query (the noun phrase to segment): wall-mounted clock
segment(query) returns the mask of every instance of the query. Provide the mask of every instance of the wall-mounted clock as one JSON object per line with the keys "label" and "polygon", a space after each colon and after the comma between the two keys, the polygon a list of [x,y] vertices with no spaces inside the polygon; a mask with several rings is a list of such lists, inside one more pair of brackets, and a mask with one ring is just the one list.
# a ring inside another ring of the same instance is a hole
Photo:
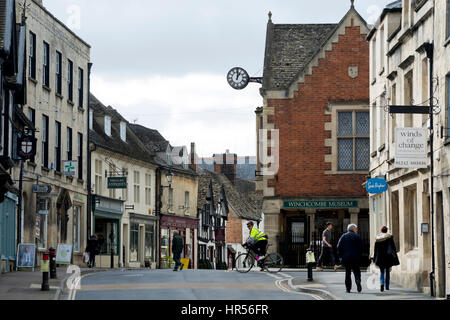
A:
{"label": "wall-mounted clock", "polygon": [[227,76],[227,80],[231,87],[238,90],[244,89],[248,84],[250,82],[250,78],[247,72],[242,68],[238,67],[234,67],[229,71]]}

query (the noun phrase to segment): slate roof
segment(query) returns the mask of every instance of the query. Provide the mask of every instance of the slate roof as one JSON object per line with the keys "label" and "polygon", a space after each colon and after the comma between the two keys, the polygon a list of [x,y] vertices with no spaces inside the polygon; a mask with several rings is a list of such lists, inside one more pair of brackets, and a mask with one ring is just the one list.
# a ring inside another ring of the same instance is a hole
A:
{"label": "slate roof", "polygon": [[280,90],[287,89],[294,80],[298,74],[309,62],[337,28],[338,24],[273,24],[270,19],[267,27],[266,46],[263,80],[263,89],[268,90]]}
{"label": "slate roof", "polygon": [[154,152],[165,152],[169,143],[157,130],[144,127],[140,125],[134,124],[130,124],[131,129],[134,131],[137,136],[139,136],[141,140],[148,149]]}
{"label": "slate roof", "polygon": [[383,21],[383,20],[387,13],[392,12],[401,12],[402,10],[402,0],[398,0],[393,2],[386,5],[377,21],[368,34],[366,38],[369,41],[375,32],[378,28],[381,21]]}
{"label": "slate roof", "polygon": [[154,159],[155,163],[159,165],[170,169],[176,171],[181,172],[192,175],[198,175],[195,171],[190,168],[186,168],[181,164],[168,163],[164,158],[158,157],[158,153],[162,153],[166,152],[168,146],[172,151],[172,147],[170,146],[170,142],[165,139],[157,130],[144,127],[144,126],[134,124],[130,124],[130,128],[134,133],[142,142],[145,148],[150,152],[156,155]]}
{"label": "slate roof", "polygon": [[[206,198],[210,181],[213,181],[213,187],[214,199],[216,206],[220,196],[220,190],[223,185],[226,197],[229,205],[238,216],[245,219],[257,220],[257,221],[261,220],[262,204],[262,196],[257,195],[253,188],[246,185],[241,181],[240,186],[232,184],[228,178],[225,175],[204,170],[199,174],[198,193],[198,200],[197,207],[202,208],[207,203]],[[253,182],[247,182],[250,184]]]}
{"label": "slate roof", "polygon": [[[154,160],[154,154],[148,151],[143,144],[130,128],[130,124],[114,109],[110,106],[106,107],[92,94],[90,94],[90,107],[93,112],[93,130],[89,131],[90,142],[105,149],[139,160],[149,162],[156,164]],[[107,135],[104,130],[104,116],[107,115],[111,117],[111,137]],[[120,137],[120,121],[127,123],[126,142],[123,141]]]}

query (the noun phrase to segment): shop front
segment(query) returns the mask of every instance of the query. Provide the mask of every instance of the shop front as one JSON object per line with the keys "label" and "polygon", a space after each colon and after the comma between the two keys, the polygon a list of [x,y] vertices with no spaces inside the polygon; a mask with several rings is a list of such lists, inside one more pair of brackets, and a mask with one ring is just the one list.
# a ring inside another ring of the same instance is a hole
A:
{"label": "shop front", "polygon": [[93,229],[99,241],[100,252],[96,259],[96,267],[111,267],[111,255],[112,257],[114,267],[123,267],[122,258],[122,243],[120,231],[123,213],[123,201],[96,195],[93,198],[94,204]]}
{"label": "shop front", "polygon": [[155,269],[157,264],[156,255],[157,241],[156,232],[158,224],[158,218],[153,216],[145,215],[134,213],[130,213],[129,216],[130,233],[129,238],[129,260],[128,262],[129,266],[140,267],[145,267]]}
{"label": "shop front", "polygon": [[199,220],[196,218],[176,216],[174,215],[161,214],[160,219],[160,268],[172,268],[173,266],[172,242],[174,231],[178,231],[184,242],[184,249],[180,257],[189,259],[188,268],[194,269],[196,265],[197,254],[195,249],[197,245],[197,231]]}
{"label": "shop front", "polygon": [[0,261],[1,265],[0,273],[7,272],[12,268],[16,259],[16,213],[17,203],[18,199],[16,195],[9,192],[7,192],[4,197],[4,200],[0,204]]}
{"label": "shop front", "polygon": [[362,265],[367,267],[370,248],[369,223],[369,216],[368,201],[364,198],[359,199],[328,199],[306,200],[289,200],[283,201],[283,208],[280,213],[281,231],[278,242],[281,253],[285,258],[287,264],[294,267],[301,267],[306,265],[305,257],[307,249],[310,248],[315,252],[316,261],[320,255],[321,248],[322,234],[326,227],[326,223],[330,221],[333,225],[332,234],[332,241],[335,257],[337,257],[337,253],[336,248],[338,241],[343,234],[347,232],[347,226],[351,223],[358,225],[358,232],[362,239],[364,244],[363,259]]}

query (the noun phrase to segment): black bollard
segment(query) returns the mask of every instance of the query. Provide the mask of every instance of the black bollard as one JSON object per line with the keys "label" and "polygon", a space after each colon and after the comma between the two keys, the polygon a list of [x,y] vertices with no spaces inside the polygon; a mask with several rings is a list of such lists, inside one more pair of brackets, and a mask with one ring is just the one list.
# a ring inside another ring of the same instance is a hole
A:
{"label": "black bollard", "polygon": [[308,281],[313,281],[312,263],[308,263],[307,266]]}
{"label": "black bollard", "polygon": [[50,277],[51,279],[55,279],[57,278],[56,267],[56,251],[55,249],[51,247],[49,250],[50,268]]}
{"label": "black bollard", "polygon": [[115,249],[111,248],[111,268],[114,268],[114,250]]}
{"label": "black bollard", "polygon": [[41,287],[41,291],[48,291],[50,290],[49,285],[49,256],[48,252],[44,252],[46,253],[43,253],[43,258],[41,262],[41,267],[42,275],[43,275]]}

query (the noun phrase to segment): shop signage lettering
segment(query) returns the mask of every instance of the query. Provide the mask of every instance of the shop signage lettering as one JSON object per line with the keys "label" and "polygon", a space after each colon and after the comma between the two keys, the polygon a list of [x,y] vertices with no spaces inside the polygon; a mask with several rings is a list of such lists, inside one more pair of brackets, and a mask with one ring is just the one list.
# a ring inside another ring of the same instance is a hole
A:
{"label": "shop signage lettering", "polygon": [[127,177],[108,177],[108,184],[107,188],[110,189],[126,189],[127,187]]}
{"label": "shop signage lettering", "polygon": [[388,186],[385,180],[383,179],[377,178],[373,178],[369,180],[368,180],[366,184],[366,190],[367,192],[372,194],[376,194],[384,192],[388,189]]}
{"label": "shop signage lettering", "polygon": [[354,200],[310,200],[300,201],[284,201],[284,208],[358,208],[358,201]]}
{"label": "shop signage lettering", "polygon": [[427,168],[427,128],[396,128],[395,153],[395,168]]}

